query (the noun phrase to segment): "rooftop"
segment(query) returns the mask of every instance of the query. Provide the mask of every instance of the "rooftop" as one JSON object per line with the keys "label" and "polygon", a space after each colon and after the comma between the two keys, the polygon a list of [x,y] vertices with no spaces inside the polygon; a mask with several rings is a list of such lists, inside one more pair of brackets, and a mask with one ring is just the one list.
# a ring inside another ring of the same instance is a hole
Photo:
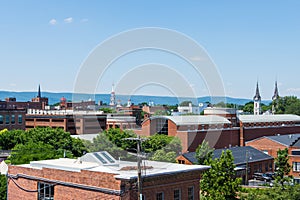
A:
{"label": "rooftop", "polygon": [[[271,140],[281,144],[287,147],[292,146],[296,147],[300,147],[300,141],[299,143],[300,138],[300,134],[291,134],[287,135],[283,135],[269,136],[265,136],[260,138],[267,138]],[[259,137],[258,139],[254,139],[256,140],[260,139]]]}
{"label": "rooftop", "polygon": [[[207,116],[199,115],[184,115],[182,116],[155,116],[150,118],[150,120],[154,119],[161,118],[167,119],[172,121],[177,125],[187,125],[204,124],[231,124],[231,122],[227,119],[223,117],[219,116],[211,115]],[[147,120],[149,120],[148,118]]]}
{"label": "rooftop", "polygon": [[[248,158],[248,163],[255,162],[263,160],[273,159],[274,158],[250,146],[244,146],[242,147],[233,147],[229,148],[219,149],[214,150],[214,154],[213,158],[220,158],[222,153],[222,151],[229,150],[231,150],[234,158],[234,164],[238,166],[238,165],[242,165],[246,163]],[[182,154],[184,157],[194,164],[197,163],[197,159],[195,157],[196,153],[194,152],[190,152],[188,153]],[[247,152],[248,157],[247,159],[246,153]]]}
{"label": "rooftop", "polygon": [[300,122],[300,116],[291,114],[277,114],[275,115],[239,115],[239,120],[243,122],[244,123],[264,122],[287,122],[289,121]]}
{"label": "rooftop", "polygon": [[[137,178],[137,173],[136,169],[137,163],[128,161],[116,161],[116,165],[104,165],[96,162],[92,162],[82,161],[79,159],[75,159],[62,158],[58,159],[37,161],[33,161],[28,164],[20,165],[28,168],[40,169],[47,168],[79,172],[82,170],[87,170],[97,172],[103,172],[108,173],[115,174],[115,178],[120,179],[124,179],[128,180]],[[173,174],[182,172],[195,171],[203,171],[210,168],[209,166],[201,165],[184,165],[172,163],[152,161],[144,160],[142,165],[145,165],[146,170],[145,174],[143,171],[143,176],[154,176],[166,174]]]}

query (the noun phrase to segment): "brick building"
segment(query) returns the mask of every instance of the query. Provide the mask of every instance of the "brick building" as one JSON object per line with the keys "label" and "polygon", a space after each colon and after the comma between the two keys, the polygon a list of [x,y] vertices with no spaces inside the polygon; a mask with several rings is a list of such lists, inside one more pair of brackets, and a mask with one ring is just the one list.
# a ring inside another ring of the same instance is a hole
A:
{"label": "brick building", "polygon": [[[216,148],[227,148],[233,146],[244,146],[245,142],[264,136],[273,136],[278,134],[287,135],[300,132],[300,117],[296,115],[240,115],[235,118],[233,114],[227,110],[229,114],[224,113],[224,116],[220,115],[206,114],[208,115],[172,116],[156,116],[145,119],[140,130],[134,130],[136,134],[149,136],[156,133],[179,137],[182,143],[183,148],[182,152],[190,152],[195,151],[199,144],[201,144],[204,139],[209,142],[210,146]],[[218,112],[220,114],[219,109]]]}
{"label": "brick building", "polygon": [[[136,162],[121,161],[117,161],[106,152],[89,153],[77,160],[64,158],[52,160],[33,161],[29,164],[14,166],[9,166],[8,175],[9,180],[8,189],[8,199],[58,199],[105,199],[126,200],[137,199],[137,179]],[[150,161],[145,161],[144,169],[142,175],[142,193],[145,199],[151,199],[155,200],[164,199],[192,199],[196,200],[200,199],[199,194],[199,183],[201,173],[209,168],[209,166],[197,165],[184,165],[169,163]]]}
{"label": "brick building", "polygon": [[66,111],[60,110],[61,111],[53,110],[33,110],[29,109],[26,115],[26,129],[38,127],[44,127],[61,128],[68,132],[72,134],[85,134],[98,133],[106,129],[106,115],[101,112],[78,111],[74,111],[70,110]]}
{"label": "brick building", "polygon": [[25,130],[25,118],[26,110],[24,109],[1,109],[0,107],[0,130],[5,129],[11,130],[14,129],[20,129]]}
{"label": "brick building", "polygon": [[4,100],[6,101],[0,101],[0,109],[45,109],[45,108],[48,104],[48,98],[46,97],[42,97],[41,94],[40,86],[39,85],[37,96],[33,98],[32,97],[32,101],[24,102],[20,102],[16,100],[17,99],[13,97],[9,97]]}
{"label": "brick building", "polygon": [[296,115],[288,114],[280,114],[276,115],[239,115],[240,131],[240,146],[245,145],[245,142],[264,136],[273,136],[278,134],[285,135],[294,134],[300,132],[300,116]]}
{"label": "brick building", "polygon": [[300,134],[289,134],[291,135],[286,135],[266,136],[262,137],[246,142],[246,145],[249,146],[253,147],[262,151],[274,157],[275,159],[277,156],[277,152],[279,149],[282,150],[286,148],[288,149],[289,158],[289,162],[292,167],[290,174],[291,175],[293,175],[295,182],[300,183]]}
{"label": "brick building", "polygon": [[[262,152],[254,148],[249,146],[244,146],[246,147],[237,147],[227,148],[231,151],[234,158],[234,163],[236,166],[237,175],[242,178],[244,183],[245,183],[246,175],[246,167],[248,164],[248,180],[252,178],[254,173],[258,172],[263,173],[267,172],[271,172],[274,170],[273,166],[274,162],[274,158],[273,157]],[[190,165],[197,164],[197,160],[195,156],[197,154],[194,152],[189,152],[181,155],[176,158],[177,162],[181,164],[183,164]],[[214,149],[214,154],[213,158],[216,159],[216,158],[220,158],[223,150],[224,151],[228,149],[216,149],[215,151]]]}

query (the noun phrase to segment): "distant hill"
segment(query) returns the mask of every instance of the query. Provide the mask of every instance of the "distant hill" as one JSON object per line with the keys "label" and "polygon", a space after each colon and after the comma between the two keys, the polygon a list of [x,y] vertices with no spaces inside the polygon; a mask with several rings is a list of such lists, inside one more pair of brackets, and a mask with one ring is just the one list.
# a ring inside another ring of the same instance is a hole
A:
{"label": "distant hill", "polygon": [[[196,98],[198,99],[185,97],[176,98],[178,97],[160,96],[153,96],[135,95],[131,96],[127,95],[116,95],[116,100],[120,100],[122,104],[126,104],[129,98],[133,104],[138,104],[144,102],[152,102],[156,105],[173,105],[178,104],[183,101],[190,100],[195,104],[209,102],[214,104],[218,103],[222,101],[227,103],[231,103],[239,105],[243,105],[248,102],[253,100],[249,99],[236,98],[228,97],[211,97],[207,96]],[[74,95],[74,97],[72,93],[62,93],[42,92],[42,97],[49,97],[49,105],[59,102],[61,97],[65,97],[69,101],[85,101],[90,99],[96,101],[97,104],[100,100],[104,103],[109,103],[110,99],[110,94],[80,94]],[[19,101],[31,101],[31,99],[37,95],[37,92],[18,92],[4,91],[0,91],[0,100],[4,100],[8,97],[15,97]],[[272,101],[266,100],[262,103],[268,104]]]}

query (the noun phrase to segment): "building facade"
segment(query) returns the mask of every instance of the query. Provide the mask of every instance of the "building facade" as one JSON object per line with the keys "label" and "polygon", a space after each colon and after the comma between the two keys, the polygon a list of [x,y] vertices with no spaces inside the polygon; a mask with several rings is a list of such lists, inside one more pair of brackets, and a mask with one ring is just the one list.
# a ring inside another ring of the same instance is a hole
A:
{"label": "building facade", "polygon": [[20,129],[25,130],[25,118],[26,110],[24,109],[0,109],[0,130],[5,129],[11,130],[16,129]]}
{"label": "building facade", "polygon": [[[86,156],[76,160],[63,158],[54,160],[34,161],[29,164],[16,166],[9,166],[8,173],[9,182],[8,187],[8,199],[22,199],[26,200],[37,199],[53,199],[57,200],[74,199],[99,199],[122,200],[129,200],[138,199],[137,188],[137,162],[117,161],[105,152],[95,152],[86,155]],[[199,200],[199,184],[201,173],[209,168],[209,166],[197,165],[192,166],[150,161],[146,161],[147,165],[144,165],[142,176],[142,190],[143,199],[151,199],[155,200],[168,199],[188,199]]]}
{"label": "building facade", "polygon": [[25,125],[26,130],[37,127],[44,127],[61,128],[65,131],[69,132],[72,134],[87,134],[98,133],[106,129],[106,119],[107,119],[106,115],[101,112],[76,111],[67,111],[45,110],[28,110],[28,113],[26,114]]}
{"label": "building facade", "polygon": [[292,167],[290,173],[294,178],[295,182],[300,183],[300,134],[291,134],[289,135],[282,135],[270,136],[266,136],[259,138],[246,142],[246,145],[249,146],[253,147],[262,151],[267,154],[273,156],[271,157],[277,158],[277,152],[279,149],[282,150],[286,148],[288,149],[289,158],[289,162]]}
{"label": "building facade", "polygon": [[[254,173],[260,173],[273,172],[274,168],[274,159],[273,157],[262,152],[250,146],[245,146],[247,147],[235,147],[223,149],[218,149],[214,150],[213,159],[220,158],[222,153],[222,151],[230,150],[232,153],[234,159],[234,163],[236,167],[236,171],[238,176],[242,178],[244,183],[248,180],[253,178]],[[194,152],[189,152],[181,155],[176,158],[177,163],[189,165],[197,164],[196,153]],[[246,173],[248,173],[248,175],[246,178]],[[247,168],[248,165],[248,170]]]}

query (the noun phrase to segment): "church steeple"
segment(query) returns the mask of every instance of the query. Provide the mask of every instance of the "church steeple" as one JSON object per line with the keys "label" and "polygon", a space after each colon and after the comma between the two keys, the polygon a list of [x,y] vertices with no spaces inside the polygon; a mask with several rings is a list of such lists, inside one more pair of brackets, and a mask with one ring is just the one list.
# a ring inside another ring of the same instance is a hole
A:
{"label": "church steeple", "polygon": [[41,98],[41,92],[40,85],[39,83],[38,89],[38,93],[37,97],[40,98]]}
{"label": "church steeple", "polygon": [[277,99],[278,99],[279,95],[277,84],[277,81],[275,81],[275,87],[274,94],[272,98],[273,101]]}
{"label": "church steeple", "polygon": [[110,104],[109,105],[113,107],[115,106],[115,97],[114,84],[112,84],[112,89],[110,99]]}
{"label": "church steeple", "polygon": [[261,111],[261,95],[260,97],[258,82],[257,83],[256,88],[256,92],[254,98],[253,96],[254,106],[254,115],[260,115]]}
{"label": "church steeple", "polygon": [[259,90],[258,81],[256,87],[256,92],[254,97],[253,98],[254,101],[260,101],[261,99],[260,93]]}
{"label": "church steeple", "polygon": [[275,82],[275,86],[274,95],[272,97],[272,102],[273,100],[272,105],[272,114],[275,114],[276,112],[277,107],[278,109],[278,102],[279,94],[277,84],[277,79]]}

